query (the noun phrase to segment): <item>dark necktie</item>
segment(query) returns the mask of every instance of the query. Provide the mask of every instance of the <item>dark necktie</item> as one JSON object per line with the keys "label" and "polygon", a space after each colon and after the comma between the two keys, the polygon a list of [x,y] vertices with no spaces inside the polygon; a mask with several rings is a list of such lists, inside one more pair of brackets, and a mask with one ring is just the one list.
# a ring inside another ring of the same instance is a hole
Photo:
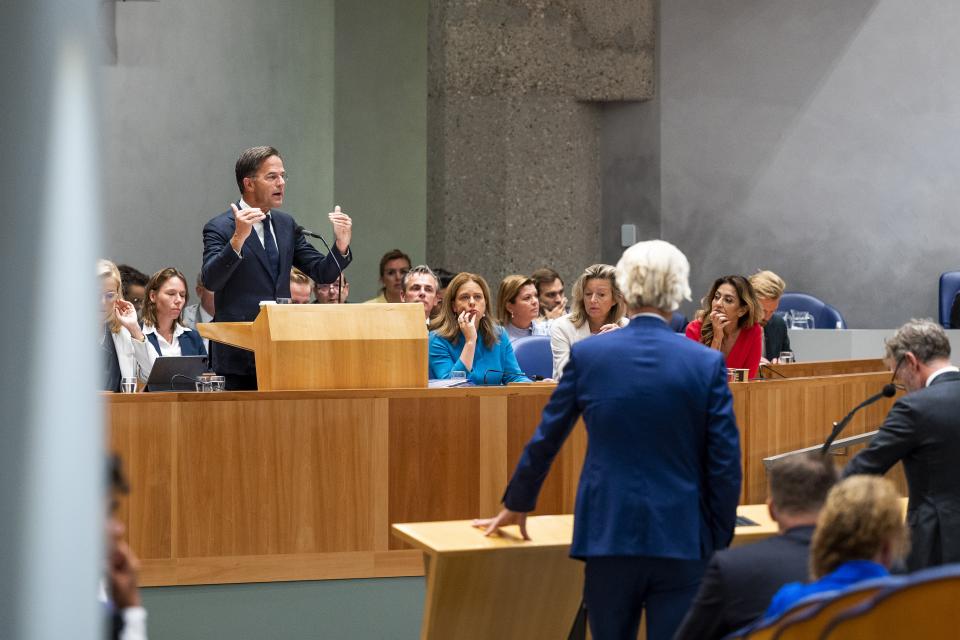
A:
{"label": "dark necktie", "polygon": [[278,248],[272,230],[271,217],[268,213],[263,221],[264,249],[273,271],[274,279],[279,275],[280,265]]}

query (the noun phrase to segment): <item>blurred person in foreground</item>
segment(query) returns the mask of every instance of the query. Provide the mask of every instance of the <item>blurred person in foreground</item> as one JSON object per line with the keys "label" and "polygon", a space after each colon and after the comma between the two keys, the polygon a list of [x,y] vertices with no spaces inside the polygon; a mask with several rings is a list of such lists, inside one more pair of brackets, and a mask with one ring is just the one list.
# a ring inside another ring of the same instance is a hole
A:
{"label": "blurred person in foreground", "polygon": [[642,611],[646,613],[648,639],[671,639],[691,603],[712,552],[727,547],[733,536],[741,479],[739,436],[722,355],[673,332],[667,323],[682,300],[689,299],[689,263],[675,246],[659,240],[639,243],[626,250],[617,267],[617,279],[632,318],[626,327],[573,344],[564,374],[544,410],[540,424],[526,446],[504,495],[504,508],[495,518],[473,521],[490,536],[504,525],[519,524],[521,535],[527,539],[526,514],[535,509],[537,497],[552,462],[581,414],[587,426],[588,446],[577,493],[571,556],[585,561],[584,597],[591,633],[596,640],[636,640]]}
{"label": "blurred person in foreground", "polygon": [[808,454],[792,456],[779,461],[769,471],[769,496],[767,504],[771,518],[778,526],[778,535],[753,543],[717,552],[712,557],[692,606],[674,640],[706,640],[722,638],[762,616],[772,597],[784,584],[805,580],[808,574],[809,550],[817,519],[829,491],[839,478],[831,456],[824,456],[819,451]]}
{"label": "blurred person in foreground", "polygon": [[450,284],[440,312],[430,325],[431,331],[429,342],[429,378],[434,379],[448,379],[454,371],[465,372],[467,380],[476,385],[497,385],[512,382],[532,382],[520,369],[505,330],[489,316],[490,292],[486,281],[479,275],[465,272],[457,275]]}
{"label": "blurred person in foreground", "polygon": [[138,586],[139,561],[124,539],[125,527],[116,515],[121,497],[126,495],[129,489],[123,474],[120,458],[113,454],[109,459],[109,510],[106,529],[107,542],[105,583],[100,598],[106,605],[109,618],[107,626],[107,637],[113,640],[147,640],[147,613],[142,604]]}
{"label": "blurred person in foreground", "polygon": [[763,346],[763,332],[759,323],[762,311],[752,286],[747,279],[739,275],[729,275],[717,279],[706,296],[701,301],[701,309],[697,312],[696,319],[689,324],[685,331],[686,336],[724,354],[728,368],[749,369],[749,379],[757,378]]}
{"label": "blurred person in foreground", "polygon": [[885,343],[887,364],[893,371],[893,378],[904,386],[907,392],[895,402],[869,446],[858,453],[842,472],[846,476],[857,474],[883,474],[898,461],[902,461],[909,489],[907,520],[911,533],[912,545],[906,563],[910,571],[937,565],[960,562],[960,406],[960,370],[950,362],[950,343],[942,327],[930,319],[921,320],[913,319],[902,326]]}
{"label": "blurred person in foreground", "polygon": [[559,380],[562,376],[573,344],[591,336],[619,329],[629,323],[626,316],[627,306],[616,279],[616,271],[613,266],[604,264],[594,264],[586,269],[576,281],[573,288],[573,302],[571,312],[553,321],[550,331],[553,360],[553,380]]}
{"label": "blurred person in foreground", "polygon": [[760,364],[778,363],[780,353],[792,351],[785,320],[775,313],[786,286],[784,281],[775,272],[764,270],[751,275],[749,280],[753,288],[762,311],[762,316],[759,322],[763,332],[763,354]]}
{"label": "blurred person in foreground", "polygon": [[774,596],[764,616],[766,620],[776,617],[801,600],[817,593],[839,591],[865,581],[889,576],[889,569],[907,550],[909,535],[903,520],[899,497],[892,482],[883,478],[863,476],[844,479],[831,489],[817,523],[810,550],[809,572],[813,581],[807,584],[798,582],[785,585]]}

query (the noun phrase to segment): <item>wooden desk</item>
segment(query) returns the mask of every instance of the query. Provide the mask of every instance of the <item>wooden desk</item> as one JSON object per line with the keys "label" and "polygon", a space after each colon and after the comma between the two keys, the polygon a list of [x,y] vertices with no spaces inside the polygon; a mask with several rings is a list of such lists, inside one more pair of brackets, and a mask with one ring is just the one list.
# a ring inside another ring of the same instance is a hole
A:
{"label": "wooden desk", "polygon": [[[275,392],[105,394],[111,448],[123,456],[133,490],[121,509],[133,548],[143,560],[142,583],[147,586],[421,575],[420,554],[390,535],[389,523],[469,519],[493,514],[523,447],[533,432],[554,385],[515,385],[511,387]],[[845,376],[731,384],[741,433],[746,481],[740,503],[761,503],[766,495],[762,457],[822,442],[834,421],[889,380],[888,374],[857,374]],[[582,424],[577,426],[556,460],[538,501],[537,514],[571,514],[587,438]],[[862,412],[845,433],[849,435],[877,428],[892,401],[886,399]]]}

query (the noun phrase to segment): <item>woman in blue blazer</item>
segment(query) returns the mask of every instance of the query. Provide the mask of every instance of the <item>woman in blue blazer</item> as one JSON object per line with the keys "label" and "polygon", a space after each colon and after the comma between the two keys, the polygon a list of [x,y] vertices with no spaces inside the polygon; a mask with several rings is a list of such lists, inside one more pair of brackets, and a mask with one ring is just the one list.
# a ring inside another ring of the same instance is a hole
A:
{"label": "woman in blue blazer", "polygon": [[[182,313],[188,299],[186,277],[177,268],[169,267],[156,272],[150,279],[145,290],[143,308],[143,333],[152,348],[148,349],[150,356],[150,366],[160,356],[174,356],[207,355],[202,339],[198,332],[192,330],[182,322]],[[142,375],[149,377],[150,370],[145,370]]]}
{"label": "woman in blue blazer", "polygon": [[689,299],[688,261],[677,248],[661,240],[631,246],[617,264],[617,281],[629,307],[631,319],[627,327],[581,340],[572,346],[569,361],[534,434],[526,446],[503,497],[505,509],[495,518],[474,522],[491,534],[504,524],[517,524],[526,538],[526,513],[534,510],[538,493],[552,462],[579,417],[583,416],[588,436],[588,447],[577,490],[571,556],[585,561],[584,600],[593,637],[597,640],[636,639],[641,611],[646,610],[647,637],[654,640],[672,639],[696,592],[711,553],[728,545],[732,539],[741,480],[739,437],[722,354],[674,333],[668,324],[681,299]]}
{"label": "woman in blue blazer", "polygon": [[450,282],[442,303],[440,313],[431,325],[429,348],[429,377],[433,379],[447,379],[455,371],[464,372],[469,381],[477,385],[496,385],[511,382],[530,382],[529,378],[520,370],[506,331],[495,323],[487,313],[491,299],[488,285],[481,276],[469,273],[460,273]]}

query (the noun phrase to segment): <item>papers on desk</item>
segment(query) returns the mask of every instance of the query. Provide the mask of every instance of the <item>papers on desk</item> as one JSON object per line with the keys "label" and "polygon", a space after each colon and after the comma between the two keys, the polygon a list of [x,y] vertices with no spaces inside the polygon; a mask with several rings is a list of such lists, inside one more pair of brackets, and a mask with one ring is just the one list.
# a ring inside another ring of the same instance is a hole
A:
{"label": "papers on desk", "polygon": [[428,380],[428,388],[447,388],[466,385],[469,384],[469,380],[462,378],[458,379],[454,378],[455,379],[432,379]]}

